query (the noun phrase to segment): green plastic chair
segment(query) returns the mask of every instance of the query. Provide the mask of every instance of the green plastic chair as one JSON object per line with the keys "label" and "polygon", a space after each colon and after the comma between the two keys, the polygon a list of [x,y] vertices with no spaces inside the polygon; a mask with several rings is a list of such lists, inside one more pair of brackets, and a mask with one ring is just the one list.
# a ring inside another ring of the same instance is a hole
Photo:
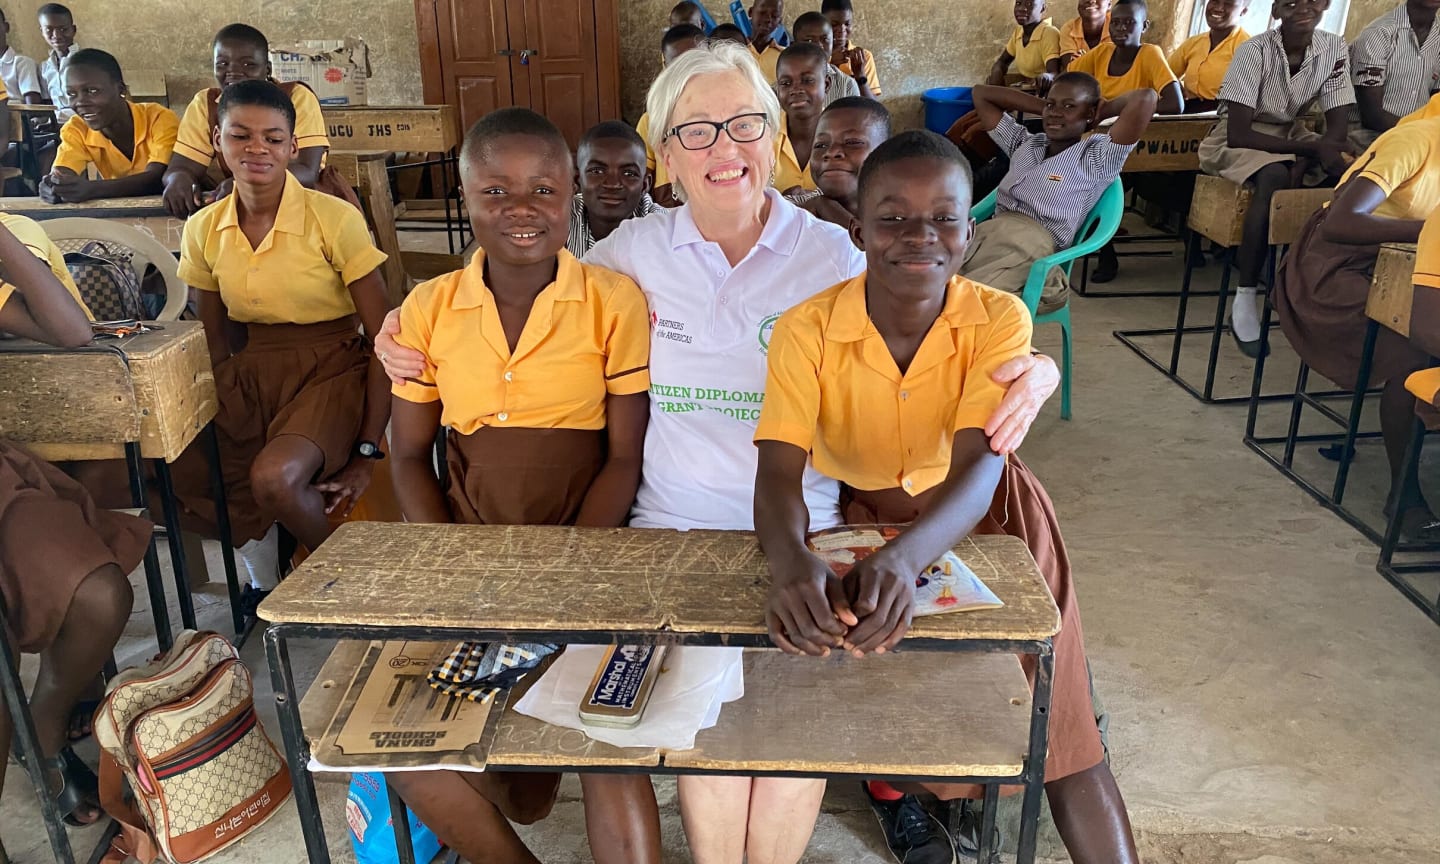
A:
{"label": "green plastic chair", "polygon": [[[1058,266],[1069,280],[1073,262],[1098,251],[1113,238],[1120,225],[1124,210],[1124,195],[1122,182],[1117,177],[1107,188],[1095,206],[1082,222],[1072,245],[1051,255],[1036,260],[1032,265],[1021,297],[1031,314],[1035,324],[1058,323],[1062,330],[1062,388],[1061,418],[1067,420],[1071,419],[1072,375],[1072,340],[1070,308],[1068,303],[1059,309],[1042,315],[1036,315],[1046,277],[1050,269]],[[998,189],[972,207],[971,216],[977,223],[993,217],[996,207]]]}

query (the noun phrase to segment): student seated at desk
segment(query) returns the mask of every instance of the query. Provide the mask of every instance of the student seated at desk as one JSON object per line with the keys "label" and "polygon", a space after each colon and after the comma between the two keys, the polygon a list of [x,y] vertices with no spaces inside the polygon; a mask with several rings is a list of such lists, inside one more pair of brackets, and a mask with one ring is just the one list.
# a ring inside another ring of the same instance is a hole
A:
{"label": "student seated at desk", "polygon": [[[373,245],[363,215],[347,202],[304,187],[286,168],[296,159],[295,110],[290,98],[271,82],[248,80],[229,85],[220,96],[218,149],[234,170],[235,194],[202,209],[185,222],[178,276],[200,294],[199,308],[215,372],[218,412],[215,419],[233,539],[258,591],[275,586],[274,527],[277,522],[312,552],[333,530],[327,515],[347,516],[368,485],[390,412],[386,378],[357,325],[373,335],[390,306],[380,268],[387,256]],[[182,500],[187,506],[208,503],[208,473],[199,470],[176,473],[196,484]],[[244,342],[232,342],[233,325],[243,325]]]}
{"label": "student seated at desk", "polygon": [[[663,36],[661,46],[664,63],[668,66],[677,57],[705,42],[705,37],[701,29],[685,24],[670,27]],[[662,207],[678,207],[681,202],[674,196],[669,178],[663,163],[658,161],[646,142],[646,167],[649,174],[654,201]],[[648,142],[649,116],[648,110],[636,124],[636,131],[642,140]],[[720,39],[720,31],[725,25],[719,25],[711,38]],[[743,34],[740,34],[739,44],[745,44]]]}
{"label": "student seated at desk", "polygon": [[792,28],[796,43],[807,42],[816,44],[824,50],[827,60],[825,77],[826,89],[826,106],[841,98],[865,95],[868,99],[873,97],[864,78],[858,76],[852,77],[840,71],[829,59],[833,54],[833,30],[827,19],[818,12],[807,12],[797,18]]}
{"label": "student seated at desk", "polygon": [[4,12],[0,9],[0,78],[6,90],[16,98],[27,104],[39,104],[45,101],[45,86],[40,77],[38,64],[32,59],[19,53],[9,43],[10,26]]}
{"label": "student seated at desk", "polygon": [[577,164],[579,192],[574,195],[566,249],[577,258],[582,257],[599,240],[607,236],[625,219],[642,217],[661,209],[647,193],[646,152],[644,141],[634,129],[621,121],[604,121],[589,129],[579,141]]}
{"label": "student seated at desk", "polygon": [[[1260,353],[1260,314],[1258,284],[1268,253],[1268,228],[1271,199],[1276,190],[1321,183],[1344,172],[1352,148],[1346,139],[1349,115],[1355,99],[1347,69],[1347,50],[1342,37],[1316,29],[1330,0],[1275,0],[1271,14],[1280,20],[1279,27],[1251,38],[1237,49],[1220,91],[1219,120],[1199,146],[1200,170],[1253,188],[1254,194],[1244,218],[1242,241],[1235,254],[1238,285],[1232,307],[1231,332],[1242,352],[1253,358]],[[1325,132],[1323,138],[1298,121],[1315,106],[1324,116]]]}
{"label": "student seated at desk", "polygon": [[1016,25],[1004,49],[991,67],[986,83],[993,85],[1004,85],[1006,76],[1013,64],[1015,72],[1034,85],[1035,89],[1043,94],[1060,70],[1059,32],[1046,15],[1046,0],[1016,0],[1013,12]]}
{"label": "student seated at desk", "polygon": [[833,34],[833,45],[831,62],[841,73],[853,77],[860,86],[860,94],[877,100],[883,95],[873,54],[869,49],[855,46],[853,41],[854,31],[854,13],[852,0],[823,0],[820,10],[830,23]]}
{"label": "student seated at desk", "polygon": [[[48,203],[75,203],[94,199],[154,195],[161,191],[163,171],[176,141],[178,122],[172,110],[154,103],[132,103],[118,63],[112,55],[96,49],[83,49],[72,55],[67,66],[67,92],[76,113],[60,129],[60,139],[52,170],[41,181],[38,194]],[[85,169],[93,164],[101,179],[89,180]]]}
{"label": "student seated at desk", "polygon": [[75,42],[77,31],[72,12],[65,6],[58,3],[48,3],[37,9],[38,21],[42,36],[50,49],[39,69],[46,91],[47,101],[55,106],[57,121],[64,123],[74,116],[67,88],[66,70],[73,55],[81,49]]}
{"label": "student seated at desk", "polygon": [[[226,26],[216,33],[212,45],[216,86],[199,91],[185,111],[173,153],[164,175],[164,198],[167,209],[178,218],[186,218],[206,204],[224,197],[232,188],[229,165],[217,153],[214,141],[218,102],[222,89],[241,80],[271,80],[272,67],[268,57],[268,39],[254,27],[239,23]],[[289,170],[306,188],[316,188],[329,143],[320,105],[314,93],[301,81],[277,84],[293,103],[297,119],[295,133],[299,153],[289,166]],[[215,161],[226,178],[207,194],[207,172]]]}
{"label": "student seated at desk", "polygon": [[1440,31],[1434,27],[1437,5],[1430,0],[1409,0],[1369,23],[1351,45],[1351,64],[1359,125],[1352,130],[1352,140],[1359,146],[1367,146],[1381,133],[1395,126],[1400,118],[1421,108],[1440,85]]}
{"label": "student seated at desk", "polygon": [[[1033,261],[1072,245],[1078,228],[1119,172],[1153,116],[1156,100],[1154,89],[1138,89],[1109,100],[1101,99],[1097,81],[1081,72],[1068,72],[1057,78],[1045,99],[1008,88],[983,85],[973,91],[976,109],[991,138],[1010,158],[1010,168],[999,186],[994,217],[978,224],[959,272],[967,278],[1012,294],[1022,292]],[[1068,288],[1058,268],[1048,275],[1037,312],[1045,314],[1068,303]],[[1045,132],[1031,134],[1007,112],[1024,112],[1042,117]],[[1108,131],[1085,137],[1102,119],[1118,118]]]}
{"label": "student seated at desk", "polygon": [[1066,71],[1074,60],[1100,45],[1111,41],[1109,29],[1110,0],[1077,0],[1077,16],[1060,29],[1061,37],[1061,70]]}
{"label": "student seated at desk", "polygon": [[1250,0],[1208,0],[1204,8],[1209,31],[1186,40],[1169,58],[1169,67],[1180,81],[1186,110],[1192,112],[1210,111],[1218,108],[1219,93],[1225,76],[1237,48],[1251,37],[1239,26],[1239,22],[1248,11]]}
{"label": "student seated at desk", "polygon": [[[649,320],[645,298],[633,281],[614,272],[579,262],[564,247],[570,210],[565,194],[574,174],[567,145],[555,125],[526,108],[506,108],[485,116],[467,133],[460,159],[462,186],[479,249],[466,268],[418,285],[401,306],[399,343],[424,354],[422,377],[393,387],[394,478],[406,521],[473,524],[571,524],[614,527],[625,524],[640,480],[648,407]],[[546,816],[554,802],[559,774],[425,771],[392,774],[389,781],[415,813],[467,861],[536,862],[507,820],[528,824]],[[643,775],[581,775],[592,854],[598,862],[659,864],[659,815],[649,778]],[[433,442],[442,425],[447,428],[447,486],[443,491],[432,466]]]}
{"label": "student seated at desk", "polygon": [[1156,114],[1180,114],[1186,109],[1180,86],[1159,47],[1142,43],[1142,36],[1150,27],[1146,0],[1118,0],[1111,9],[1109,26],[1111,41],[1100,45],[1070,64],[1067,70],[1086,74],[1098,80],[1103,99],[1114,99],[1125,93],[1142,89],[1151,89],[1157,93]]}
{"label": "student seated at desk", "polygon": [[[1365,310],[1380,244],[1390,242],[1416,243],[1426,218],[1440,208],[1440,118],[1400,125],[1382,134],[1345,174],[1329,205],[1313,214],[1279,267],[1274,303],[1281,327],[1290,343],[1312,369],[1347,389],[1356,387],[1367,321]],[[1369,381],[1358,385],[1384,384],[1379,415],[1392,478],[1401,477],[1414,404],[1404,385],[1407,375],[1429,365],[1427,355],[1388,328],[1380,327]],[[1421,528],[1437,520],[1417,487],[1403,490],[1406,538],[1440,540],[1440,530]]]}
{"label": "student seated at desk", "polygon": [[[1026,540],[1061,610],[1061,630],[1056,639],[1046,784],[1055,821],[1074,861],[1138,862],[1123,799],[1106,762],[1092,707],[1078,604],[1053,505],[1038,479],[1016,458],[995,454],[983,427],[1005,394],[990,373],[1030,352],[1031,320],[1020,300],[957,275],[971,233],[969,168],[956,147],[931,132],[906,132],[879,146],[866,162],[859,178],[860,217],[853,236],[865,251],[867,271],[805,300],[782,315],[771,337],[764,402],[755,438],[759,453],[753,519],[773,576],[766,618],[772,642],[789,653],[822,656],[841,649],[858,655],[890,651],[904,638],[910,622],[917,573],[973,532],[1014,535]],[[848,524],[913,523],[901,536],[854,567],[842,583],[805,545],[810,520],[801,482],[808,465],[841,483],[842,512]],[[873,801],[897,803],[909,789],[871,781],[866,788]],[[957,784],[923,784],[943,799],[975,796],[974,787]],[[944,850],[933,861],[954,861]]]}
{"label": "student seated at desk", "polygon": [[[85,491],[55,466],[0,437],[0,594],[4,601],[7,628],[21,652],[40,654],[39,675],[29,700],[51,796],[69,825],[93,824],[104,815],[98,803],[98,780],[66,743],[77,704],[97,682],[132,611],[133,599],[128,574],[139,564],[150,542],[151,522],[97,507]],[[67,348],[83,346],[92,340],[87,312],[39,254],[7,227],[29,221],[0,218],[0,332]],[[12,726],[7,709],[0,703],[0,753],[10,755]],[[0,762],[0,788],[5,778],[6,764]],[[0,845],[0,862],[9,861]]]}
{"label": "student seated at desk", "polygon": [[783,194],[815,190],[815,183],[809,167],[815,131],[826,100],[826,69],[830,58],[823,48],[812,43],[797,42],[784,50],[777,65],[775,89],[783,111],[782,127],[777,136],[777,160],[771,185]]}

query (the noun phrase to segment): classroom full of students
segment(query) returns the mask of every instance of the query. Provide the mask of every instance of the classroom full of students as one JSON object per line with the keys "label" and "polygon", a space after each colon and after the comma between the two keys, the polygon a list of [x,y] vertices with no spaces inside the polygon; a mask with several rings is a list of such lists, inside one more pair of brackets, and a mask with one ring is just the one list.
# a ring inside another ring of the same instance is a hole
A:
{"label": "classroom full of students", "polygon": [[[1066,24],[1069,0],[1019,0],[969,111],[942,130],[901,129],[884,101],[906,77],[887,47],[866,41],[855,6],[884,0],[755,0],[723,24],[705,4],[684,0],[656,25],[662,65],[635,125],[611,117],[585,131],[574,152],[552,120],[520,106],[490,111],[462,134],[458,183],[475,245],[461,268],[413,286],[387,286],[380,252],[354,190],[332,166],[322,105],[306,84],[273,80],[266,34],[243,22],[221,27],[211,42],[214,79],[182,111],[132,100],[122,66],[54,2],[40,7],[35,25],[50,51],[39,63],[16,53],[0,11],[0,98],[54,109],[49,136],[38,122],[36,196],[56,206],[152,195],[184,226],[177,272],[190,291],[185,316],[201,322],[215,379],[220,473],[248,619],[300,556],[316,550],[382,483],[406,522],[755,531],[772,576],[764,618],[775,648],[812,657],[884,655],[903,645],[914,615],[915,575],[971,534],[1010,534],[1028,547],[1059,609],[1044,782],[1052,821],[1072,861],[1088,864],[1139,862],[1126,804],[1102,739],[1077,594],[1055,504],[1017,451],[1062,377],[1055,360],[1032,350],[1032,327],[1070,304],[1077,276],[1057,263],[1032,294],[1032,266],[1081,244],[1103,197],[1116,183],[1184,223],[1194,176],[1121,174],[1145,135],[1174,115],[1214,117],[1198,151],[1199,171],[1250,190],[1228,319],[1233,342],[1252,361],[1269,350],[1264,304],[1304,363],[1344,387],[1378,387],[1392,509],[1407,542],[1440,542],[1440,522],[1405,463],[1417,402],[1405,382],[1440,356],[1440,292],[1416,289],[1410,339],[1382,327],[1363,382],[1367,299],[1381,243],[1418,243],[1415,284],[1440,288],[1440,46],[1433,0],[1407,0],[1369,24],[1352,44],[1320,27],[1331,0],[1276,0],[1255,36],[1240,26],[1260,0],[1201,0],[1205,27],[1166,53],[1154,39],[1146,0],[1079,0]],[[162,513],[123,514],[125,466],[50,463],[0,435],[0,593],[7,643],[41,660],[28,702],[42,752],[46,795],[73,827],[106,819],[94,768],[78,755],[134,599],[128,576],[139,565]],[[803,859],[821,810],[823,778],[685,776],[678,781],[683,837],[695,862],[789,864]],[[467,862],[538,862],[514,827],[542,821],[557,801],[559,773],[396,771],[387,780],[416,816]],[[72,350],[90,344],[95,315],[43,223],[0,211],[0,335]],[[862,781],[884,845],[900,864],[951,864],[981,848],[977,818],[952,831],[932,803],[980,799],[978,786]],[[647,774],[580,774],[589,850],[601,864],[663,861],[660,806]],[[840,579],[806,544],[811,532],[847,525],[902,525],[899,535]],[[198,441],[174,465],[180,529],[219,539],[206,452]],[[1280,190],[1330,186],[1335,192],[1271,268],[1270,203]],[[1121,254],[1107,241],[1089,280],[1117,279]],[[10,751],[10,714],[0,704],[0,750]],[[994,214],[976,223],[970,212],[989,197]],[[764,395],[746,408],[724,394]],[[0,132],[21,116],[0,108]]]}

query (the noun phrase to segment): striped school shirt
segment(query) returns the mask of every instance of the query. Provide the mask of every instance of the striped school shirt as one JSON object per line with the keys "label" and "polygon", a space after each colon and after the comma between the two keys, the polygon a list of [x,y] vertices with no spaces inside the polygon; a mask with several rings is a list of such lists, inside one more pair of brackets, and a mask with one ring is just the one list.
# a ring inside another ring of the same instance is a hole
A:
{"label": "striped school shirt", "polygon": [[1119,173],[1135,144],[1118,145],[1105,133],[1094,134],[1047,159],[1048,136],[1040,133],[1031,133],[1007,113],[989,135],[1010,157],[1010,166],[998,189],[996,212],[1017,212],[1038,222],[1052,235],[1057,250],[1071,246],[1081,223]]}
{"label": "striped school shirt", "polygon": [[1383,87],[1382,109],[1398,117],[1408,115],[1425,103],[1440,81],[1440,27],[1432,27],[1424,43],[1420,43],[1410,21],[1406,6],[1404,3],[1366,26],[1351,48],[1352,81],[1355,87]]}
{"label": "striped school shirt", "polygon": [[[588,214],[582,194],[577,193],[573,197],[568,240],[565,248],[578,259],[592,248],[597,241],[592,235],[588,222]],[[643,195],[639,204],[630,218],[642,217],[662,210],[647,193]]]}
{"label": "striped school shirt", "polygon": [[858,84],[852,77],[842,72],[831,63],[827,68],[825,106],[829,105],[841,98],[850,97],[858,97],[860,93]]}
{"label": "striped school shirt", "polygon": [[1270,123],[1290,123],[1317,104],[1321,113],[1355,103],[1355,97],[1348,71],[1348,55],[1345,40],[1336,34],[1318,30],[1313,32],[1311,45],[1307,48],[1300,70],[1291,76],[1279,29],[1274,29],[1255,36],[1237,48],[1220,90],[1219,100],[1238,103],[1254,108],[1254,121]]}

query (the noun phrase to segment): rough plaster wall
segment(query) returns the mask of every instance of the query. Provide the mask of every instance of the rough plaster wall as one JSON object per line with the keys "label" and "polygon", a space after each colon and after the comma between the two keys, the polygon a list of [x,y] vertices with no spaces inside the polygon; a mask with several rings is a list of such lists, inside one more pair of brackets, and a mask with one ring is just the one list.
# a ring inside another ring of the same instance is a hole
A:
{"label": "rough plaster wall", "polygon": [[[210,41],[221,26],[238,21],[258,27],[274,44],[297,39],[363,38],[368,45],[373,76],[369,83],[369,101],[373,104],[420,103],[422,98],[414,8],[411,0],[124,0],[63,0],[75,15],[79,45],[104,49],[115,55],[123,68],[162,69],[167,75],[171,105],[181,109],[198,89],[213,85]],[[49,52],[39,33],[36,11],[47,0],[2,0],[11,28],[11,44],[24,54],[40,60]]]}

